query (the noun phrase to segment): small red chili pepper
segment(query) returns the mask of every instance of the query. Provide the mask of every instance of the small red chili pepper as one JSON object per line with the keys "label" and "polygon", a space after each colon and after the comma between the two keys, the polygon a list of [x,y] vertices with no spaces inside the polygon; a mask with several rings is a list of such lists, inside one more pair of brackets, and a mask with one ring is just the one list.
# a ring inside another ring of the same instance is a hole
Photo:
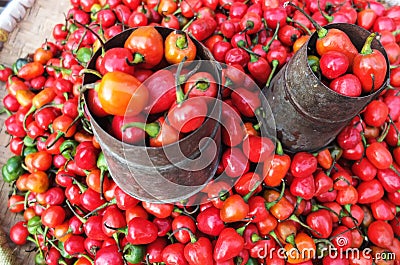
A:
{"label": "small red chili pepper", "polygon": [[128,225],[127,238],[128,242],[135,245],[148,244],[154,242],[157,238],[158,231],[157,226],[150,221],[140,217],[136,217],[129,221]]}
{"label": "small red chili pepper", "polygon": [[213,256],[215,261],[220,262],[227,261],[233,258],[239,254],[243,250],[244,246],[244,240],[242,236],[234,229],[230,227],[224,229],[220,234],[215,245],[214,250]]}
{"label": "small red chili pepper", "polygon": [[395,212],[392,212],[391,208],[389,203],[381,199],[375,202],[370,205],[371,209],[371,211],[376,221],[377,220],[389,221],[395,218]]}
{"label": "small red chili pepper", "polygon": [[385,146],[383,143],[379,142],[375,142],[371,144],[366,148],[366,156],[368,159],[376,168],[381,169],[385,169],[389,168],[392,164],[393,162],[393,158],[390,152]]}
{"label": "small red chili pepper", "polygon": [[392,245],[394,237],[394,233],[392,228],[387,222],[380,220],[378,220],[373,222],[369,225],[367,235],[368,235],[368,239],[375,245],[379,247],[386,248]]}
{"label": "small red chili pepper", "polygon": [[191,242],[187,243],[184,249],[184,255],[186,259],[190,265],[213,265],[213,249],[212,245],[210,241],[207,237],[202,237],[196,238],[191,232]]}
{"label": "small red chili pepper", "polygon": [[307,177],[308,176],[314,173],[317,168],[318,162],[316,157],[309,153],[305,152],[299,152],[294,155],[294,156],[291,163],[290,170],[293,176],[299,178]]}
{"label": "small red chili pepper", "polygon": [[256,13],[252,12],[247,12],[241,19],[239,25],[240,25],[240,29],[247,34],[253,34],[258,32],[262,27],[263,26],[262,23],[260,16]]}
{"label": "small red chili pepper", "polygon": [[212,206],[200,212],[196,218],[198,230],[210,236],[218,236],[225,227],[225,225],[220,216],[220,210]]}
{"label": "small red chili pepper", "polygon": [[381,183],[376,179],[374,179],[370,181],[365,181],[360,184],[357,188],[358,194],[358,203],[363,204],[373,203],[374,202],[382,198],[384,194],[384,190]]}
{"label": "small red chili pepper", "polygon": [[[311,212],[308,216],[307,214],[306,223],[314,230],[310,230],[314,237],[321,238],[328,238],[331,234],[332,233],[333,221],[331,215],[331,214],[328,210],[324,209],[318,209],[318,210]],[[313,231],[317,231],[319,233],[317,233]]]}
{"label": "small red chili pepper", "polygon": [[376,36],[376,33],[372,33],[367,39],[360,53],[354,57],[352,68],[353,73],[360,79],[362,86],[363,92],[368,93],[378,90],[382,85],[385,80],[386,75],[387,71],[387,63],[385,58],[381,52],[375,49],[371,49],[371,44],[373,40]]}
{"label": "small red chili pepper", "polygon": [[309,175],[309,176],[301,178],[294,178],[290,186],[290,191],[293,195],[301,198],[307,200],[309,200],[313,198],[315,193],[315,188],[314,179],[312,175]]}
{"label": "small red chili pepper", "polygon": [[263,173],[265,177],[264,179],[264,183],[268,185],[268,186],[275,187],[281,184],[282,180],[286,175],[290,168],[291,160],[290,156],[286,154],[284,154],[281,143],[277,141],[276,153],[273,158],[270,164],[266,163],[264,165],[263,169]]}
{"label": "small red chili pepper", "polygon": [[326,175],[324,171],[319,171],[316,175],[314,179],[315,185],[315,196],[316,196],[320,195],[329,191],[333,188],[333,180],[329,177]]}
{"label": "small red chili pepper", "polygon": [[199,41],[203,41],[209,37],[213,34],[217,27],[217,25],[216,21],[212,18],[208,17],[204,17],[196,20],[191,23],[187,29],[187,32],[193,36],[193,37]]}

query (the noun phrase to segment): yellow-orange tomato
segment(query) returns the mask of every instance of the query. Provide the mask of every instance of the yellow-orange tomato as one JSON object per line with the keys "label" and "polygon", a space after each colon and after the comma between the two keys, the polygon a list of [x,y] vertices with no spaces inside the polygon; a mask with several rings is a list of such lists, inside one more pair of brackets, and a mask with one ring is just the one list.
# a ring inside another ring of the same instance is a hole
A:
{"label": "yellow-orange tomato", "polygon": [[38,172],[31,173],[28,177],[26,185],[29,191],[37,193],[42,193],[46,191],[47,191],[48,188],[50,183],[49,184],[49,179],[47,175],[44,171],[36,171]]}
{"label": "yellow-orange tomato", "polygon": [[100,103],[106,113],[113,115],[124,116],[133,116],[138,114],[147,106],[149,94],[146,86],[142,85],[140,81],[133,76],[119,71],[112,72],[109,72],[104,75],[98,87],[98,95]]}

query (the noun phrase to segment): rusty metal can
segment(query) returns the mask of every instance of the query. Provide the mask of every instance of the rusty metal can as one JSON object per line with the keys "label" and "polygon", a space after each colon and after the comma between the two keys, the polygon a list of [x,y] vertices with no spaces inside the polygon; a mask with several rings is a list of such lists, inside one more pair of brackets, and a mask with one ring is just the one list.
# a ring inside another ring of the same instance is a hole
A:
{"label": "rusty metal can", "polygon": [[[219,164],[221,143],[221,130],[219,122],[221,111],[219,100],[215,100],[203,124],[196,130],[183,138],[179,141],[162,147],[151,147],[128,144],[118,140],[114,137],[102,126],[101,121],[91,114],[89,109],[87,112],[94,134],[101,146],[109,168],[109,172],[116,184],[127,193],[134,197],[144,201],[155,202],[175,202],[184,200],[200,191],[214,175]],[[197,48],[197,58],[202,62],[199,71],[203,69],[213,74],[218,86],[218,95],[220,95],[220,71],[218,63],[214,60],[211,53],[199,42],[192,38]],[[123,47],[124,42],[136,28],[131,28],[117,35],[105,43],[105,50],[116,47]],[[90,84],[99,79],[95,75],[88,73],[84,75],[83,84]],[[99,49],[88,64],[87,69],[95,69],[96,60],[101,55],[101,49]],[[155,27],[164,39],[175,30],[162,27]],[[87,92],[84,96],[87,102]]]}
{"label": "rusty metal can", "polygon": [[[322,83],[313,72],[308,63],[307,56],[315,53],[315,44],[318,37],[315,32],[310,38],[278,73],[273,79],[269,88],[262,90],[269,103],[275,119],[277,134],[285,150],[290,152],[309,151],[317,151],[332,142],[338,134],[351,120],[356,115],[387,86],[390,74],[389,61],[385,50],[379,41],[375,39],[372,44],[372,48],[378,50],[385,56],[388,70],[383,85],[372,93],[358,97],[349,97],[337,93]],[[359,51],[361,49],[370,32],[354,24],[336,23],[323,27],[327,29],[337,28],[345,32]]]}

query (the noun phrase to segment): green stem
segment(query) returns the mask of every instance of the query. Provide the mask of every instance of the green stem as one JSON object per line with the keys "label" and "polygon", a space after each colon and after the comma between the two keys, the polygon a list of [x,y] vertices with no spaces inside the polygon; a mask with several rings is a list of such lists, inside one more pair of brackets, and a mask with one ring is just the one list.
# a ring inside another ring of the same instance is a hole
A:
{"label": "green stem", "polygon": [[177,69],[175,81],[176,81],[176,93],[177,103],[179,104],[184,100],[185,96],[185,95],[182,90],[181,85],[179,76],[180,77],[183,66],[183,65],[187,59],[186,55],[179,64]]}
{"label": "green stem", "polygon": [[391,123],[385,123],[385,127],[383,131],[379,137],[377,138],[377,142],[383,142],[383,141],[386,137],[388,133],[391,126]]}
{"label": "green stem", "polygon": [[116,202],[115,198],[113,199],[112,200],[107,202],[93,210],[84,216],[84,218],[86,218],[96,213],[100,210],[105,208],[110,205],[116,204]]}
{"label": "green stem", "polygon": [[130,65],[134,65],[144,62],[145,60],[144,56],[138,53],[136,53],[135,52],[133,61],[128,64]]}
{"label": "green stem", "polygon": [[182,101],[184,101],[188,99],[190,94],[193,89],[198,89],[202,91],[206,91],[209,87],[210,85],[210,81],[208,79],[204,78],[195,82],[186,93]]}
{"label": "green stem", "polygon": [[302,222],[296,215],[292,214],[288,219],[300,224],[300,225],[309,230],[319,235],[322,235],[319,232],[313,229],[309,226]]}
{"label": "green stem", "polygon": [[333,21],[334,17],[332,16],[327,15],[326,13],[322,11],[320,4],[320,1],[318,0],[317,3],[319,12],[323,15],[322,16],[329,22],[327,23],[331,23]]}
{"label": "green stem", "polygon": [[261,181],[257,181],[250,191],[243,197],[243,200],[247,203],[248,201],[254,194],[257,189],[262,182]]}
{"label": "green stem", "polygon": [[278,20],[277,26],[275,30],[273,35],[270,40],[267,44],[266,46],[263,46],[263,50],[266,52],[268,52],[271,45],[272,45],[273,41],[277,39],[277,35],[280,27],[280,23]]}
{"label": "green stem", "polygon": [[182,29],[182,31],[186,31],[186,30],[197,18],[196,14]]}
{"label": "green stem", "polygon": [[80,71],[80,75],[83,74],[92,74],[100,78],[101,79],[103,77],[98,71],[91,69],[86,68]]}
{"label": "green stem", "polygon": [[293,7],[307,17],[307,18],[312,24],[315,28],[317,32],[318,36],[318,38],[322,38],[326,36],[328,32],[328,30],[324,28],[320,25],[306,12],[302,9],[300,8],[296,5],[290,2],[285,2],[284,6],[285,8],[288,4],[289,5]]}
{"label": "green stem", "polygon": [[275,73],[275,72],[279,65],[279,61],[275,59],[271,61],[272,65],[272,69],[267,81],[266,85],[264,86],[267,88],[269,88],[271,81]]}
{"label": "green stem", "polygon": [[254,243],[255,243],[261,240],[263,238],[261,237],[256,233],[253,233],[251,236],[251,242]]}
{"label": "green stem", "polygon": [[7,115],[8,117],[14,114],[6,108],[4,107],[0,109],[0,114],[7,113]]}
{"label": "green stem", "polygon": [[277,242],[281,249],[285,248],[284,247],[281,242],[278,238],[275,232],[274,231],[270,231],[272,232],[269,232],[269,235],[273,238],[274,238],[276,242]]}
{"label": "green stem", "polygon": [[151,138],[155,138],[160,133],[161,127],[159,123],[160,122],[155,122],[147,124],[146,123],[138,122],[130,122],[132,123],[127,123],[122,126],[120,130],[124,131],[129,128],[133,128],[132,127],[141,129],[145,131]]}
{"label": "green stem", "polygon": [[281,200],[284,194],[285,188],[285,182],[286,181],[282,180],[282,187],[279,197],[275,200],[271,202],[266,203],[265,205],[268,210],[274,206],[275,204]]}
{"label": "green stem", "polygon": [[176,41],[176,46],[180,49],[182,50],[188,47],[188,44],[187,39],[185,34],[183,34],[179,36]]}
{"label": "green stem", "polygon": [[371,54],[373,52],[371,46],[372,42],[375,38],[377,35],[377,33],[375,32],[373,33],[372,33],[368,36],[360,53],[365,55],[367,54]]}
{"label": "green stem", "polygon": [[293,234],[289,234],[291,235],[287,236],[285,241],[288,243],[293,245],[294,246],[296,245],[295,240],[295,235]]}
{"label": "green stem", "polygon": [[303,29],[307,34],[308,35],[312,35],[312,32],[302,23],[298,21],[291,19],[293,18],[287,17],[287,21],[289,22],[293,22],[291,23],[296,24],[300,26],[302,30]]}

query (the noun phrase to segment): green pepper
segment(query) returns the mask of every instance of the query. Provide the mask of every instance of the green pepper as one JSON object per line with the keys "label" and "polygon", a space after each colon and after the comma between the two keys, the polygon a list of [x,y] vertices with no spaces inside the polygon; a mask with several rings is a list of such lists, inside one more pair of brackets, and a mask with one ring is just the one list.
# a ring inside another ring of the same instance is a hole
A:
{"label": "green pepper", "polygon": [[25,147],[23,151],[23,156],[27,156],[28,154],[35,153],[38,151],[36,147],[32,146],[28,147]]}
{"label": "green pepper", "polygon": [[27,224],[27,228],[30,234],[35,234],[41,231],[38,231],[42,224],[40,216],[35,216],[28,220]]}
{"label": "green pepper", "polygon": [[28,147],[31,147],[36,146],[36,141],[28,136],[25,136],[23,140],[24,145]]}
{"label": "green pepper", "polygon": [[73,140],[65,140],[60,146],[60,152],[66,159],[71,160],[72,160],[76,153],[76,149],[79,143],[77,141]]}
{"label": "green pepper", "polygon": [[319,76],[320,72],[319,58],[317,56],[313,55],[310,55],[306,58],[308,59],[308,63],[313,72]]}
{"label": "green pepper", "polygon": [[92,56],[92,49],[91,49],[87,47],[81,47],[77,52],[76,56],[78,60],[78,61],[85,64],[89,62]]}
{"label": "green pepper", "polygon": [[18,74],[18,72],[24,65],[28,63],[28,60],[25,58],[20,58],[16,60],[12,66],[13,73],[16,75]]}
{"label": "green pepper", "polygon": [[138,264],[142,262],[144,258],[146,251],[144,246],[142,245],[137,245],[127,244],[124,248],[124,259],[129,263],[134,264]]}
{"label": "green pepper", "polygon": [[6,165],[3,165],[2,168],[2,176],[4,181],[9,183],[15,180],[7,170]]}
{"label": "green pepper", "polygon": [[9,158],[7,162],[2,168],[2,172],[3,178],[5,182],[11,182],[17,179],[21,175],[25,172],[24,168],[22,166],[23,160],[21,156],[14,156],[10,158]]}

